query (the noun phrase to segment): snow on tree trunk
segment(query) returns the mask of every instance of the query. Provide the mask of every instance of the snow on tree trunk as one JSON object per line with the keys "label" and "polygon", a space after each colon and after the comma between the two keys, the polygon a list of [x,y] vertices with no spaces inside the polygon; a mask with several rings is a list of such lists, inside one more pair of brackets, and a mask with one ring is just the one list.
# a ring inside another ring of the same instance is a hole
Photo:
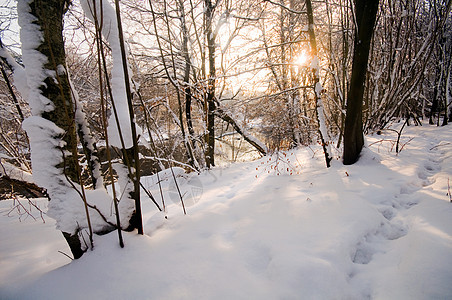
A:
{"label": "snow on tree trunk", "polygon": [[328,132],[325,119],[325,113],[323,103],[321,96],[323,89],[319,79],[319,70],[320,70],[318,57],[315,56],[312,63],[311,68],[313,69],[314,77],[314,87],[316,103],[316,116],[319,126],[319,135],[324,152],[326,165],[328,167],[330,167],[330,163],[332,159],[330,144],[326,139],[328,136]]}
{"label": "snow on tree trunk", "polygon": [[82,104],[80,103],[78,94],[69,78],[70,85],[73,99],[75,112],[75,122],[77,127],[76,129],[85,154],[88,167],[92,180],[93,187],[96,189],[103,188],[103,180],[101,172],[101,166],[96,145],[90,130],[89,127],[86,116],[82,109]]}
{"label": "snow on tree trunk", "polygon": [[317,55],[316,37],[315,37],[312,5],[310,0],[306,0],[306,5],[308,20],[308,32],[310,40],[311,52],[312,57],[311,68],[313,74],[314,80],[314,87],[316,106],[316,116],[319,127],[318,131],[321,143],[324,151],[326,166],[330,168],[330,163],[332,159],[331,151],[329,143],[325,140],[328,136],[327,128],[325,120],[325,114],[322,100],[321,95],[323,88],[320,82],[320,66],[319,59]]}
{"label": "snow on tree trunk", "polygon": [[[37,4],[28,0],[20,0],[18,4],[18,12],[23,60],[25,67],[26,83],[28,88],[21,87],[21,90],[27,90],[27,99],[33,116],[24,120],[23,126],[29,137],[31,149],[31,156],[34,180],[37,184],[46,188],[52,200],[49,207],[49,215],[57,220],[57,228],[71,235],[76,235],[79,230],[76,226],[84,227],[85,223],[82,219],[77,226],[76,217],[72,212],[80,200],[68,180],[77,181],[71,149],[74,144],[75,131],[73,126],[67,125],[68,114],[62,113],[68,109],[72,109],[69,99],[65,98],[64,89],[58,96],[57,72],[59,68],[52,67],[59,62],[49,60],[51,50],[45,47],[50,41],[42,30],[44,20],[37,12]],[[58,16],[61,22],[56,21],[56,30],[62,29],[62,16]],[[59,98],[49,99],[55,94]],[[61,78],[65,74],[58,74],[61,83]],[[62,58],[55,55],[55,60]],[[48,15],[59,15],[53,14],[50,10]]]}
{"label": "snow on tree trunk", "polygon": [[[111,114],[108,121],[108,130],[109,140],[111,145],[119,148],[123,148],[120,137],[120,131],[124,142],[124,150],[133,147],[133,143],[131,127],[127,97],[123,68],[123,61],[121,55],[121,51],[118,28],[115,10],[108,1],[94,0],[81,0],[81,5],[87,17],[94,22],[94,8],[96,8],[96,18],[102,18],[102,25],[101,32],[103,36],[107,41],[111,50],[113,62],[111,73],[111,86],[114,99],[113,100],[116,107],[117,115],[120,128],[118,128],[114,113]],[[136,126],[138,136],[142,133],[140,127]]]}
{"label": "snow on tree trunk", "polygon": [[[127,173],[123,166],[115,166],[114,169],[118,172],[119,180],[121,190],[123,195],[119,203],[121,221],[121,225],[128,229],[133,229],[129,226],[136,221],[141,220],[140,212],[139,185],[139,169],[136,165],[138,147],[135,147],[134,134],[132,128],[134,126],[136,136],[142,135],[142,129],[131,120],[129,107],[128,96],[121,46],[117,15],[115,10],[108,1],[94,0],[82,0],[81,5],[88,18],[95,23],[97,27],[96,20],[102,20],[100,31],[110,46],[113,63],[111,74],[111,85],[113,113],[110,116],[108,122],[108,138],[111,145],[122,149],[124,159],[124,163],[128,166]],[[129,73],[131,73],[126,59],[124,58]],[[136,224],[140,233],[142,225]]]}
{"label": "snow on tree trunk", "polygon": [[[92,191],[85,191],[80,184],[80,173],[77,157],[73,157],[77,152],[77,139],[74,118],[83,119],[83,114],[79,111],[80,105],[75,102],[66,67],[63,38],[62,34],[63,24],[63,16],[66,9],[67,2],[63,0],[36,1],[30,0],[18,0],[18,12],[25,76],[19,82],[31,109],[32,116],[24,120],[23,125],[30,139],[33,179],[39,185],[46,188],[51,199],[49,206],[48,215],[56,220],[56,227],[62,231],[68,243],[75,258],[79,258],[89,246],[84,241],[89,239],[81,236],[91,227],[94,233],[104,233],[115,229],[115,218],[110,212],[112,199],[103,188]],[[90,216],[91,225],[90,227],[87,216]]]}

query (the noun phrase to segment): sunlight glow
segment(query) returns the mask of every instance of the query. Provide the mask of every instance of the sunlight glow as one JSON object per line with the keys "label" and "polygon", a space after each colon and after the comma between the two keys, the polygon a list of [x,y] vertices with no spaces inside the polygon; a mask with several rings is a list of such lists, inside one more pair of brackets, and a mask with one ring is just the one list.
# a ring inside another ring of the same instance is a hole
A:
{"label": "sunlight glow", "polygon": [[299,56],[296,58],[295,63],[295,64],[300,66],[305,65],[308,59],[308,57],[306,53],[305,52],[301,52]]}

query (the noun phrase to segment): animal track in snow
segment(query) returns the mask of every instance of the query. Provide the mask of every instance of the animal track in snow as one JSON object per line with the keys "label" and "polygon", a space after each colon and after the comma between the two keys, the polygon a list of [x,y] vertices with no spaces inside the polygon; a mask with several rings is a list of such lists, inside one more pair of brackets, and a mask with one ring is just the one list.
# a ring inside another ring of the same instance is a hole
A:
{"label": "animal track in snow", "polygon": [[428,162],[424,163],[424,165],[425,170],[426,170],[430,172],[436,172],[440,171],[441,167],[438,163]]}
{"label": "animal track in snow", "polygon": [[387,221],[379,223],[381,224],[376,230],[365,235],[362,240],[357,243],[356,248],[351,258],[353,263],[360,264],[367,264],[371,261],[374,254],[377,253],[384,253],[384,247],[381,246],[385,243],[385,241],[398,239],[406,235],[408,231],[406,227],[400,222],[392,222]]}
{"label": "animal track in snow", "polygon": [[396,213],[395,214],[394,209],[391,205],[390,207],[386,207],[379,209],[379,212],[389,221],[393,219]]}
{"label": "animal track in snow", "polygon": [[357,243],[354,251],[351,256],[353,263],[365,265],[370,263],[375,253],[384,253],[386,248],[385,245],[386,242],[396,240],[404,236],[408,233],[408,229],[400,219],[395,219],[399,211],[409,209],[419,203],[419,200],[413,195],[418,191],[428,186],[432,185],[436,181],[435,176],[441,169],[442,158],[438,158],[438,155],[445,154],[440,152],[430,153],[426,162],[419,166],[417,177],[421,180],[416,182],[408,182],[402,185],[398,193],[394,195],[391,205],[384,205],[377,209],[385,219],[375,231],[367,234]]}

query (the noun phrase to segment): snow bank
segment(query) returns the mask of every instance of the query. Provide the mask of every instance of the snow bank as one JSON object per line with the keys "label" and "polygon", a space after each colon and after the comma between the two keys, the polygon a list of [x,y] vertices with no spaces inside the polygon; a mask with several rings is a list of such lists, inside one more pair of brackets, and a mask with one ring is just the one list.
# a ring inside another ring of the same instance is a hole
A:
{"label": "snow bank", "polygon": [[[25,171],[19,168],[14,165],[2,160],[0,162],[0,176],[4,175],[8,176],[8,177],[16,180],[23,181],[30,183],[34,183],[31,173]],[[2,155],[0,155],[0,160],[2,157]]]}
{"label": "snow bank", "polygon": [[[119,248],[115,233],[96,238],[94,251],[88,252],[79,260],[47,273],[38,260],[29,260],[27,267],[42,269],[36,281],[18,288],[8,288],[0,282],[0,298],[77,299],[84,297],[105,299],[452,299],[452,255],[452,206],[449,202],[447,179],[452,177],[452,134],[449,128],[426,127],[406,128],[402,138],[403,150],[397,156],[394,151],[395,133],[383,131],[383,136],[368,137],[369,144],[356,165],[346,166],[334,160],[331,168],[325,169],[321,146],[315,146],[283,155],[266,157],[257,161],[232,165],[228,168],[217,168],[196,176],[202,184],[203,192],[198,202],[187,208],[188,215],[184,216],[179,204],[168,201],[166,214],[156,212],[154,204],[143,196],[145,237],[126,232],[124,249]],[[8,274],[17,274],[18,269],[10,266],[15,261],[19,262],[27,242],[21,241],[14,247],[9,247],[1,234],[0,252]],[[152,179],[142,181],[152,192],[157,200],[161,200],[157,182]],[[0,215],[1,227],[7,234],[19,225],[10,219],[6,221]],[[27,234],[38,235],[44,229],[38,226]],[[169,191],[163,191],[164,200],[170,199]],[[61,257],[56,253],[51,257]]]}

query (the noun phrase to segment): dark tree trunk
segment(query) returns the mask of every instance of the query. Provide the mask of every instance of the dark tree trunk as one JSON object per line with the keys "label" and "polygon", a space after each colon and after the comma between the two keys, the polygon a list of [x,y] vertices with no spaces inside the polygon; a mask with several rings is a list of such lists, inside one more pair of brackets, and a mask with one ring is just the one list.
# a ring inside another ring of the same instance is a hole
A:
{"label": "dark tree trunk", "polygon": [[[186,146],[188,154],[189,164],[195,168],[199,168],[198,164],[197,164],[194,152],[195,143],[194,142],[194,137],[195,133],[193,127],[191,111],[192,99],[192,91],[190,85],[190,81],[191,63],[188,46],[189,38],[189,34],[186,23],[183,2],[182,0],[179,1],[180,12],[181,26],[183,38],[182,45],[183,54],[185,62],[184,77],[183,79],[185,87],[184,89],[185,99],[185,115],[187,124],[188,132],[188,137],[185,141]],[[181,112],[180,120],[182,129],[182,114]],[[182,108],[179,109],[182,111]]]}
{"label": "dark tree trunk", "polygon": [[75,260],[76,259],[80,258],[84,253],[84,252],[82,249],[81,243],[79,238],[77,234],[72,235],[68,233],[64,232],[62,232],[62,233],[68,244]]}
{"label": "dark tree trunk", "polygon": [[[192,94],[191,89],[190,87],[186,87],[185,90],[185,112],[187,125],[188,131],[193,141],[195,134],[193,126],[191,110],[192,102]],[[194,148],[196,147],[194,143],[193,142]]]}
{"label": "dark tree trunk", "polygon": [[211,0],[205,0],[206,12],[206,30],[208,51],[209,69],[209,74],[207,90],[207,106],[207,139],[206,162],[208,168],[215,166],[214,158],[215,140],[215,126],[214,122],[215,102],[215,78],[216,74],[215,61],[215,38],[212,27],[213,15],[214,7]]}
{"label": "dark tree trunk", "polygon": [[354,42],[354,51],[350,87],[347,99],[347,107],[344,132],[344,142],[343,163],[347,165],[355,163],[359,158],[360,153],[364,144],[362,112],[364,89],[370,47],[376,16],[378,10],[379,0],[355,0],[356,30]]}
{"label": "dark tree trunk", "polygon": [[434,115],[438,112],[439,104],[439,92],[441,83],[442,71],[441,67],[442,68],[441,64],[442,62],[440,58],[440,62],[437,66],[436,78],[433,95],[432,105],[430,110],[429,119],[429,123],[430,125],[434,125]]}
{"label": "dark tree trunk", "polygon": [[138,153],[135,147],[133,147],[126,149],[121,149],[122,153],[123,160],[124,160],[129,172],[129,176],[133,184],[134,188],[129,191],[129,198],[135,200],[135,209],[129,221],[129,226],[124,231],[132,231],[137,228],[139,234],[143,234],[143,227],[141,213],[141,205],[139,201],[137,205],[136,199],[140,199],[140,188],[139,183],[136,179],[139,174],[137,176],[136,170],[138,170],[135,168],[140,166],[140,162],[135,160],[138,154]]}
{"label": "dark tree trunk", "polygon": [[452,53],[452,42],[447,40],[444,33],[440,43],[441,49],[441,55],[443,62],[443,88],[442,90],[443,92],[444,116],[442,126],[447,125],[450,120],[451,115],[449,115],[449,111],[451,108],[447,105],[449,105],[448,101],[450,96],[449,93],[450,78],[450,74],[452,66],[452,58],[450,57]]}
{"label": "dark tree trunk", "polygon": [[[77,147],[77,140],[74,121],[73,123],[74,111],[69,82],[67,73],[62,73],[57,70],[58,66],[66,66],[64,42],[62,33],[63,29],[63,17],[65,12],[65,8],[69,3],[65,0],[50,0],[48,1],[34,1],[30,3],[31,14],[37,17],[36,23],[40,26],[43,33],[44,41],[38,46],[37,50],[48,58],[48,62],[43,66],[47,69],[56,71],[57,83],[50,75],[44,80],[45,86],[41,86],[42,95],[52,100],[55,108],[51,111],[42,113],[42,117],[53,122],[59,127],[67,131],[63,139],[66,143],[65,147],[70,152]],[[64,165],[64,173],[75,182],[78,182],[75,159],[72,155],[66,155]]]}

